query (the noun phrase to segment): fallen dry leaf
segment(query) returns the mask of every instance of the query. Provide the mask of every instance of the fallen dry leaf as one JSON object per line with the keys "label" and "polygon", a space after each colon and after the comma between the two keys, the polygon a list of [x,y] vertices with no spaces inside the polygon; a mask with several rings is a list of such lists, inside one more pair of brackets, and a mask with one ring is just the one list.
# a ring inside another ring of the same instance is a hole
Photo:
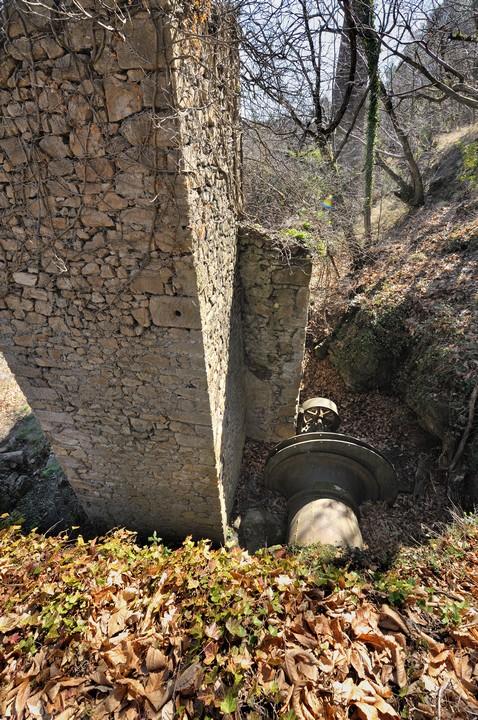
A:
{"label": "fallen dry leaf", "polygon": [[189,696],[195,693],[201,685],[204,675],[204,671],[200,663],[194,663],[183,671],[179,676],[176,682],[175,689],[178,693],[185,696]]}

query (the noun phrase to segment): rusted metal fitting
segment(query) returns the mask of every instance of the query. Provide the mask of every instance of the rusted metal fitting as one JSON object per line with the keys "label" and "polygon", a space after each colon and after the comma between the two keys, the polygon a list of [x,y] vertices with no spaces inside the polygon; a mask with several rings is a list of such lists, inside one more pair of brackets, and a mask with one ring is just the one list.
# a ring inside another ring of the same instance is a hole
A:
{"label": "rusted metal fitting", "polygon": [[363,543],[358,520],[358,507],[365,501],[394,500],[397,493],[396,476],[393,466],[381,453],[370,445],[356,438],[329,430],[338,428],[340,421],[335,404],[324,398],[315,398],[300,406],[298,421],[298,434],[282,442],[273,449],[265,468],[265,483],[268,488],[276,490],[287,498],[289,517],[288,543],[298,545],[308,545],[317,543],[348,547],[362,547]]}

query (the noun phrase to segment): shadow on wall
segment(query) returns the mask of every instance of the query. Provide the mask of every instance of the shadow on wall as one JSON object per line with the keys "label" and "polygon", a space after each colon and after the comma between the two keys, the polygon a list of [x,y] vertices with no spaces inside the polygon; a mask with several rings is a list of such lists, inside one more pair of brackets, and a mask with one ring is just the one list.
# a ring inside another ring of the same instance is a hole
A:
{"label": "shadow on wall", "polygon": [[228,362],[225,381],[224,392],[225,403],[220,432],[220,449],[218,458],[221,470],[219,480],[222,485],[226,518],[226,522],[230,521],[231,514],[240,477],[245,437],[245,426],[246,410],[241,307],[241,292],[238,263],[236,265],[233,292],[228,332],[229,343]]}
{"label": "shadow on wall", "polygon": [[[60,532],[74,526],[80,526],[83,535],[92,536],[107,529],[94,526],[88,519],[51,448],[47,438],[34,414],[30,413],[18,420],[5,436],[0,438],[0,513],[9,513],[16,522],[21,522],[26,531],[35,528],[42,532]],[[237,269],[228,334],[230,345],[225,383],[225,405],[220,432],[220,448],[218,457],[220,461],[225,511],[229,520],[231,512],[240,471],[244,444],[245,414],[244,369],[242,359],[240,288]],[[23,407],[26,402],[12,374],[6,369],[7,382],[18,391],[19,401]],[[174,545],[179,542],[178,536],[168,536],[159,526],[156,533],[166,541]],[[149,533],[138,534],[139,542],[147,542]],[[189,531],[185,525],[185,534]]]}

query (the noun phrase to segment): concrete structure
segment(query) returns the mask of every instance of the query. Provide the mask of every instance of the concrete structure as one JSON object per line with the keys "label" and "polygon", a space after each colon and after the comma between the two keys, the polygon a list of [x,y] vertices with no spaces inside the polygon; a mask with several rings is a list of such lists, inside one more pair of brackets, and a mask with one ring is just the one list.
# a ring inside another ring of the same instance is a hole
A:
{"label": "concrete structure", "polygon": [[238,55],[234,18],[213,12],[208,3],[156,0],[146,7],[132,4],[124,17],[119,6],[88,0],[84,13],[71,1],[71,18],[57,8],[37,14],[20,0],[4,9],[6,41],[0,52],[0,345],[88,515],[101,527],[124,525],[147,533],[156,530],[163,537],[194,535],[222,540],[239,472],[244,435],[274,441],[290,433],[295,414],[304,342],[310,262],[299,253],[284,258],[267,237],[255,231],[244,232],[238,245],[238,213],[240,209],[240,138],[238,116]]}

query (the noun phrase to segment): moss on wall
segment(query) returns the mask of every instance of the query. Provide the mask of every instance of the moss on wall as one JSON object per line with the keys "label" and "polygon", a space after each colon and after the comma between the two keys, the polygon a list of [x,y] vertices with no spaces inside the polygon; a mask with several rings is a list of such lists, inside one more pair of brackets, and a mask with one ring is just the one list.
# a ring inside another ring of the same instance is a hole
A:
{"label": "moss on wall", "polygon": [[406,316],[406,309],[403,305],[374,304],[357,310],[351,319],[340,327],[330,349],[331,358],[347,384],[357,390],[383,389],[388,390],[392,389],[401,360],[407,348],[407,338],[404,323]]}
{"label": "moss on wall", "polygon": [[[468,401],[477,378],[472,375],[463,375],[461,366],[456,360],[456,348],[452,343],[453,323],[451,317],[449,327],[445,324],[439,310],[427,321],[417,324],[413,320],[413,305],[406,301],[394,305],[389,299],[385,304],[374,295],[366,299],[360,307],[346,316],[330,344],[329,356],[348,386],[359,391],[379,389],[399,395],[414,412],[423,428],[441,440],[443,447],[442,460],[445,467],[450,465],[467,421]],[[462,478],[459,492],[467,504],[478,503],[478,430],[475,426],[463,457],[460,470]]]}

